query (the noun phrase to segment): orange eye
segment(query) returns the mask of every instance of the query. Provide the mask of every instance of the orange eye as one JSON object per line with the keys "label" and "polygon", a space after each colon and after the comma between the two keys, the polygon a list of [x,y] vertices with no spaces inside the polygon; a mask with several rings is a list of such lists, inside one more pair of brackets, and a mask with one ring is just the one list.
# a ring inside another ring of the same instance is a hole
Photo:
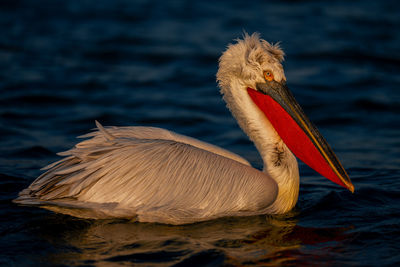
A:
{"label": "orange eye", "polygon": [[275,78],[274,77],[272,72],[268,70],[269,71],[264,71],[264,77],[266,81],[271,81]]}

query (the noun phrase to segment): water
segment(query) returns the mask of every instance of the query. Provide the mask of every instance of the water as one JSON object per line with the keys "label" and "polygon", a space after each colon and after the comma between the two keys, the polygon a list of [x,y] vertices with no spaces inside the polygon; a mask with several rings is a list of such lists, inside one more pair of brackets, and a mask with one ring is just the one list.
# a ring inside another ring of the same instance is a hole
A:
{"label": "water", "polygon": [[[323,4],[318,1],[151,1],[1,1],[0,16],[0,222],[0,265],[142,265],[147,266],[186,265],[328,265],[392,266],[400,264],[400,115],[400,49],[400,8],[398,1],[333,1]],[[178,226],[120,221],[83,220],[35,208],[18,206],[10,202],[41,173],[40,168],[58,158],[55,153],[75,145],[76,137],[93,129],[95,118],[105,125],[140,125],[164,127],[224,147],[245,157],[256,167],[263,165],[255,149],[238,127],[220,98],[215,81],[218,58],[229,42],[242,35],[243,30],[250,32],[258,31],[266,39],[273,42],[280,41],[287,55],[285,65],[289,86],[308,115],[327,139],[348,171],[356,188],[354,195],[335,185],[301,163],[301,185],[299,202],[294,210],[285,216],[260,216],[244,218],[227,218],[190,225]]]}

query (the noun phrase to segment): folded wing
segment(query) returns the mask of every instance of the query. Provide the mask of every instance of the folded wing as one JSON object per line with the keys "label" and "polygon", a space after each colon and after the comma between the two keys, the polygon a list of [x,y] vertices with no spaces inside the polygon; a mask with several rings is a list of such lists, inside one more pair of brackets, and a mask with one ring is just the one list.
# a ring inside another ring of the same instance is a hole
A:
{"label": "folded wing", "polygon": [[98,218],[118,217],[125,218],[134,218],[140,221],[155,221],[176,224],[187,223],[225,216],[262,214],[265,209],[274,202],[278,191],[276,183],[262,172],[250,167],[244,159],[230,152],[197,140],[157,128],[137,127],[115,127],[104,129],[99,125],[99,130],[83,137],[93,137],[80,143],[71,150],[61,153],[65,158],[47,167],[47,171],[22,192],[16,202],[23,204],[38,205],[48,209],[81,217]]}

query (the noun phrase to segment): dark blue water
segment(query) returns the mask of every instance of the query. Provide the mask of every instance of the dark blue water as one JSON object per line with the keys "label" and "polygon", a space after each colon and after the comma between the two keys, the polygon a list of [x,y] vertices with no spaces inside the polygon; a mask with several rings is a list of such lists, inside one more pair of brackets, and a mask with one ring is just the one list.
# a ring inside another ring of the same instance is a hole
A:
{"label": "dark blue water", "polygon": [[[400,263],[400,7],[399,1],[302,1],[90,1],[33,1],[13,0],[0,2],[0,265],[139,265],[148,266],[261,265],[336,266],[349,265],[372,266],[394,266]],[[229,42],[242,35],[243,30],[260,32],[263,38],[273,42],[280,41],[287,55],[285,65],[288,83],[298,101],[332,146],[348,171],[356,188],[354,194],[336,186],[301,163],[301,185],[299,203],[287,216],[269,217],[226,218],[191,225],[177,226],[119,221],[83,220],[35,208],[18,206],[10,202],[41,173],[40,168],[58,158],[55,153],[75,145],[76,137],[93,129],[95,118],[105,125],[139,125],[164,127],[224,147],[245,157],[259,169],[262,163],[255,149],[238,127],[220,98],[215,80],[218,58]]]}

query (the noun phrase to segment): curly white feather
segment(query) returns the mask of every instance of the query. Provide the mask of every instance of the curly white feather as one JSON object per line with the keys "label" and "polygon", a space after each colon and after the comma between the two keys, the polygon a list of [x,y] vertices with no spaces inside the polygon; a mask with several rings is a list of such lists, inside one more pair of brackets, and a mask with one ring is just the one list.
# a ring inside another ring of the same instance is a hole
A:
{"label": "curly white feather", "polygon": [[[112,217],[135,218],[141,221],[170,223],[175,224],[189,223],[224,216],[247,215],[258,214],[272,204],[278,191],[275,181],[256,169],[235,160],[195,146],[174,140],[182,137],[166,130],[154,128],[134,127],[113,127],[106,130],[99,125],[101,130],[91,133],[92,138],[77,144],[75,148],[62,153],[66,158],[53,165],[28,188],[21,193],[16,202],[24,204],[38,204],[50,209],[78,216],[100,217],[105,218]],[[96,207],[94,215],[88,213],[89,207]],[[136,138],[147,131],[146,139]],[[175,138],[165,139],[166,135],[174,136]],[[197,144],[208,145],[197,140]]]}

